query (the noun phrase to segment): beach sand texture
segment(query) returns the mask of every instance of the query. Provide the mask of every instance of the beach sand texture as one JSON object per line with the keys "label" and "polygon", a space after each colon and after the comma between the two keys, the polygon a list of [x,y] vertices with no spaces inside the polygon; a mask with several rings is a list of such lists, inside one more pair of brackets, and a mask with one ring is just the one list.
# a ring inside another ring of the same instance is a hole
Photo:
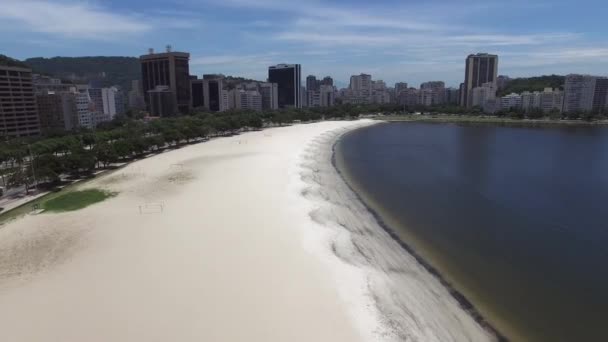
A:
{"label": "beach sand texture", "polygon": [[[118,192],[118,196],[76,212],[30,215],[0,227],[0,330],[4,341],[377,341],[409,339],[422,340],[427,336],[460,340],[462,336],[476,340],[491,339],[436,283],[428,288],[432,296],[441,297],[442,306],[429,310],[430,316],[448,310],[447,326],[436,334],[423,318],[413,323],[420,330],[405,335],[394,330],[411,327],[391,327],[392,321],[385,319],[378,303],[388,300],[371,292],[384,284],[382,280],[370,281],[369,277],[386,271],[369,270],[372,266],[340,258],[340,249],[349,233],[322,229],[318,215],[320,204],[306,175],[317,172],[314,161],[324,163],[323,172],[331,172],[329,160],[331,144],[343,132],[371,121],[328,122],[269,129],[193,145],[138,161],[84,185]],[[314,159],[320,148],[327,151]],[[404,251],[388,253],[401,257]],[[473,331],[462,334],[461,329]]]}

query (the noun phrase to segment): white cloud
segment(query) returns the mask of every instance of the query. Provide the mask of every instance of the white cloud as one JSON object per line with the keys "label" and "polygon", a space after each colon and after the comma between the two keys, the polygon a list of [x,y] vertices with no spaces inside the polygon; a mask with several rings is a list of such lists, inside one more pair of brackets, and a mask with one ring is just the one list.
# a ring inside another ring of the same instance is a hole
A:
{"label": "white cloud", "polygon": [[11,21],[19,25],[20,29],[43,33],[60,35],[68,37],[83,38],[110,38],[111,35],[140,33],[148,31],[152,28],[148,24],[133,18],[109,13],[100,8],[85,3],[49,2],[23,0],[19,1],[7,0],[1,5],[0,16],[3,20]]}
{"label": "white cloud", "polygon": [[131,35],[147,33],[152,31],[156,28],[150,23],[161,23],[162,29],[186,29],[200,26],[200,22],[196,19],[191,17],[180,17],[172,16],[167,13],[156,14],[149,16],[130,14],[120,14],[114,13],[107,9],[87,2],[65,1],[12,0],[4,0],[0,6],[0,19],[4,21],[2,30],[14,29],[23,32],[31,32],[76,39],[113,40],[123,39],[125,35]]}

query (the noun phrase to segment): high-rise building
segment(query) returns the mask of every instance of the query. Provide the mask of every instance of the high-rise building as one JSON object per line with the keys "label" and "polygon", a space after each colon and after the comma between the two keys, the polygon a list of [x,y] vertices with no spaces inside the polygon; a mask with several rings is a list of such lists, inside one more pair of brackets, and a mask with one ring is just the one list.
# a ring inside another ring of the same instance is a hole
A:
{"label": "high-rise building", "polygon": [[460,90],[456,88],[451,88],[451,87],[445,89],[445,98],[444,96],[445,103],[451,104],[453,105],[457,105],[459,101],[459,98]]}
{"label": "high-rise building", "polygon": [[102,105],[104,117],[107,120],[112,120],[118,115],[124,114],[124,108],[125,110],[124,101],[124,97],[122,91],[116,87],[112,87],[108,88],[102,88]]}
{"label": "high-rise building", "polygon": [[275,110],[279,109],[278,102],[278,85],[275,83],[260,83],[260,91],[262,98],[262,110]]}
{"label": "high-rise building", "polygon": [[177,115],[177,113],[175,110],[175,99],[174,92],[167,86],[160,85],[155,87],[155,89],[150,90],[147,92],[148,96],[148,102],[150,106],[149,111],[151,116],[162,117],[169,117]]}
{"label": "high-rise building", "polygon": [[471,107],[481,107],[485,113],[494,113],[498,108],[499,103],[496,98],[496,86],[494,82],[489,82],[477,87],[473,88],[470,95],[471,101]]}
{"label": "high-rise building", "polygon": [[608,112],[608,78],[604,77],[596,77],[592,107],[591,111],[598,113],[604,113]]}
{"label": "high-rise building", "polygon": [[334,83],[333,78],[329,76],[327,76],[322,79],[324,80],[321,80],[321,85],[332,86],[333,88]]}
{"label": "high-rise building", "polygon": [[306,91],[312,91],[319,90],[320,84],[321,86],[321,81],[319,80],[317,80],[316,76],[312,75],[308,75],[306,79]]}
{"label": "high-rise building", "polygon": [[145,96],[143,92],[142,85],[140,80],[132,80],[131,89],[128,94],[128,104],[129,108],[136,109],[145,109],[146,104],[145,100]]}
{"label": "high-rise building", "polygon": [[227,104],[225,103],[228,98],[226,93],[226,99],[224,99],[224,94],[223,77],[214,75],[204,75],[203,82],[203,106],[206,110],[216,112],[221,112],[227,110],[228,108]]}
{"label": "high-rise building", "polygon": [[472,89],[476,88],[488,83],[493,83],[496,89],[496,85],[498,68],[498,56],[485,53],[480,53],[473,55],[469,55],[466,60],[465,73],[465,80],[463,90],[460,95],[461,97],[460,105],[469,108],[473,106],[471,96]]}
{"label": "high-rise building", "polygon": [[400,94],[408,89],[408,84],[405,82],[398,82],[394,84],[395,96],[398,97],[399,97]]}
{"label": "high-rise building", "polygon": [[[151,48],[149,54],[140,56],[140,60],[142,72],[142,85],[144,94],[149,95],[148,92],[152,90],[156,91],[156,86],[166,86],[173,94],[173,100],[172,102],[175,106],[174,113],[188,113],[191,107],[191,91],[189,67],[189,53],[179,52],[172,52],[168,46],[167,52],[163,53],[154,53]],[[150,96],[145,96],[146,104],[149,108],[151,103]],[[163,93],[163,97],[168,96]]]}
{"label": "high-rise building", "polygon": [[192,104],[192,108],[199,108],[204,107],[204,85],[203,87],[204,80],[202,79],[191,79],[191,92]]}
{"label": "high-rise building", "polygon": [[279,64],[274,66],[270,66],[268,69],[268,82],[277,84],[278,90],[278,104],[279,108],[285,108],[289,107],[302,108],[302,100],[303,94],[301,94],[301,68],[300,64]]}
{"label": "high-rise building", "polygon": [[330,107],[334,105],[335,103],[335,89],[332,85],[326,84],[322,84],[319,91],[320,95],[320,106],[323,107]]}
{"label": "high-rise building", "polygon": [[563,112],[570,113],[580,111],[584,112],[591,111],[593,108],[594,99],[595,95],[596,77],[588,75],[568,74],[565,79],[564,92]]}
{"label": "high-rise building", "polygon": [[7,137],[16,137],[37,135],[40,134],[40,125],[33,85],[31,70],[26,68],[7,66],[0,65],[0,135]]}
{"label": "high-rise building", "polygon": [[95,106],[90,96],[88,86],[84,85],[78,85],[75,91],[76,101],[76,105],[78,121],[78,126],[91,129],[95,127],[94,114],[95,116]]}
{"label": "high-rise building", "polygon": [[365,74],[361,74],[359,75],[355,75],[351,76],[349,89],[352,91],[352,96],[357,98],[363,103],[367,103],[371,102],[372,88],[372,82],[371,75]]}
{"label": "high-rise building", "polygon": [[433,81],[429,82],[421,83],[420,90],[420,95],[421,97],[420,104],[428,106],[443,104],[445,101],[445,83],[441,81]]}
{"label": "high-rise building", "polygon": [[42,131],[53,130],[72,130],[78,126],[78,117],[76,105],[76,94],[73,92],[63,92],[45,91],[40,93],[36,94],[36,98],[41,128]]}

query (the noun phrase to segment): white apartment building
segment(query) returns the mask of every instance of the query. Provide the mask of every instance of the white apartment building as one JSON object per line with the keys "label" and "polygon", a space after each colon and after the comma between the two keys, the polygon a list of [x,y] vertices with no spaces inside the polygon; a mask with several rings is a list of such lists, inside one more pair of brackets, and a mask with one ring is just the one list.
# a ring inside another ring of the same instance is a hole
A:
{"label": "white apartment building", "polygon": [[256,90],[232,89],[226,93],[228,93],[229,108],[233,109],[242,110],[247,110],[262,111],[262,95]]}
{"label": "white apartment building", "polygon": [[541,93],[537,91],[533,92],[525,91],[521,94],[522,109],[526,112],[532,111],[532,110],[540,108],[541,104]]}
{"label": "white apartment building", "polygon": [[494,82],[488,82],[479,87],[473,88],[471,91],[471,106],[475,107],[476,106],[481,107],[485,112],[489,113],[493,113],[497,110],[496,106],[497,102],[496,97],[497,88]]}
{"label": "white apartment building", "polygon": [[545,113],[549,112],[553,110],[557,110],[561,112],[563,107],[563,103],[564,93],[558,89],[546,88],[540,95],[539,108]]}
{"label": "white apartment building", "polygon": [[108,88],[102,88],[103,114],[110,120],[114,119],[116,116],[124,113],[124,100],[122,92],[118,88],[114,87]]}
{"label": "white apartment building", "polygon": [[514,93],[512,93],[505,96],[501,97],[501,109],[505,110],[516,109],[520,109],[522,106],[522,96],[518,94]]}
{"label": "white apartment building", "polygon": [[95,126],[94,119],[94,115],[92,109],[93,105],[87,89],[86,88],[82,89],[75,90],[77,116],[78,120],[78,126],[93,129]]}
{"label": "white apartment building", "polygon": [[365,74],[351,76],[350,83],[351,97],[355,97],[357,102],[362,101],[365,103],[369,103],[371,101],[372,89],[372,82],[371,75]]}
{"label": "white apartment building", "polygon": [[278,85],[275,83],[260,83],[260,92],[262,96],[262,108],[265,110],[276,110],[279,108],[278,101]]}

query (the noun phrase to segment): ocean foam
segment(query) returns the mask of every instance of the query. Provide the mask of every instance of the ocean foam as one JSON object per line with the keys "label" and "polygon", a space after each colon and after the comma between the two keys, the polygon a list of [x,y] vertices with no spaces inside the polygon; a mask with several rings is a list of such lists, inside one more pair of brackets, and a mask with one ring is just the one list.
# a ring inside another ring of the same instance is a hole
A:
{"label": "ocean foam", "polygon": [[343,134],[353,129],[372,124],[370,121],[359,121],[348,127],[327,132],[314,139],[293,164],[294,168],[290,172],[290,190],[294,195],[293,202],[296,209],[308,211],[310,220],[300,227],[303,231],[305,249],[321,258],[331,271],[340,296],[347,306],[363,338],[369,341],[491,341],[496,338],[474,320],[460,305],[446,287],[384,230],[371,213],[344,181],[332,164],[333,146]]}

